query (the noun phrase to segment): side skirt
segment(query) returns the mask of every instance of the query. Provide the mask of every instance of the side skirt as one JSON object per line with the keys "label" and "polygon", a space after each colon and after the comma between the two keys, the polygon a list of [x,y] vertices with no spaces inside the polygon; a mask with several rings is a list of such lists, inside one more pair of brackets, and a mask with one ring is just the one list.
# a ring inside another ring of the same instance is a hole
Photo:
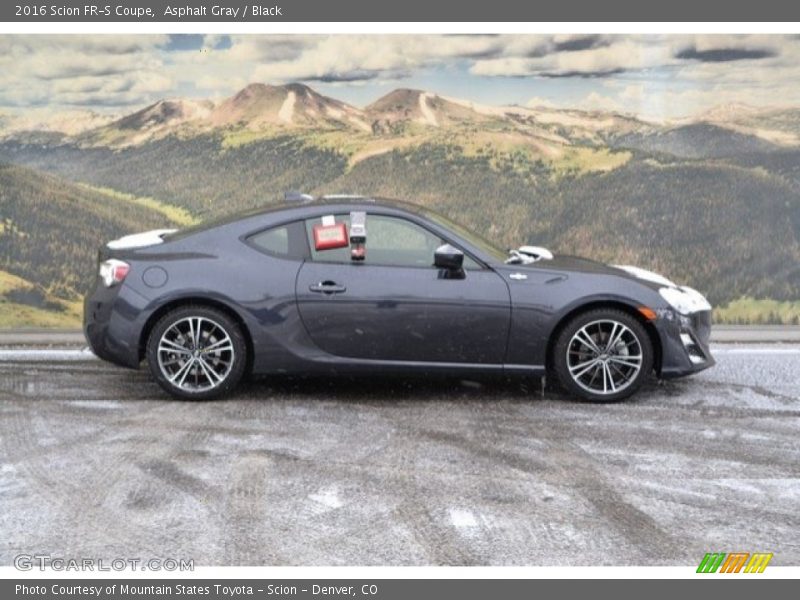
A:
{"label": "side skirt", "polygon": [[310,361],[306,361],[305,365],[296,369],[280,369],[273,372],[287,373],[291,371],[298,373],[310,373],[314,372],[333,373],[402,373],[416,374],[429,373],[451,374],[466,373],[494,375],[502,374],[526,376],[543,376],[546,372],[544,365],[496,364],[443,362],[403,361],[366,359],[355,359],[343,357],[325,356],[318,356]]}

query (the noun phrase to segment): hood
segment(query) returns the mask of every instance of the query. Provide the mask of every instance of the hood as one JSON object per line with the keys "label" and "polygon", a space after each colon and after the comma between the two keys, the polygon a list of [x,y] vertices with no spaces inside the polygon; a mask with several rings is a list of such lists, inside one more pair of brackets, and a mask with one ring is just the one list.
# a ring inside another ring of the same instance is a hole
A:
{"label": "hood", "polygon": [[612,265],[614,268],[619,269],[636,278],[656,284],[660,287],[678,287],[676,284],[667,278],[657,273],[637,267],[628,265]]}
{"label": "hood", "polygon": [[647,287],[657,291],[662,287],[681,288],[676,284],[663,276],[648,270],[637,267],[625,265],[612,265],[579,256],[556,254],[551,257],[530,262],[514,263],[514,268],[544,268],[550,270],[605,275],[611,275],[635,281]]}
{"label": "hood", "polygon": [[512,250],[511,255],[515,260],[506,264],[512,264],[516,267],[529,267],[533,266],[562,271],[614,275],[636,280],[656,289],[663,287],[679,287],[670,280],[663,276],[648,270],[633,266],[623,265],[611,265],[582,257],[567,255],[555,255],[546,248],[535,246],[523,246],[516,250]]}
{"label": "hood", "polygon": [[552,258],[539,260],[528,263],[514,263],[513,268],[542,268],[561,271],[604,274],[610,274],[624,276],[628,276],[628,274],[604,263],[581,257],[569,255],[553,255]]}
{"label": "hood", "polygon": [[618,270],[604,263],[576,256],[566,255],[556,255],[546,248],[538,246],[525,245],[516,250],[510,250],[510,256],[506,263],[515,267],[536,267],[562,271],[621,275]]}
{"label": "hood", "polygon": [[664,300],[682,314],[711,310],[712,306],[700,292],[687,286],[681,286],[660,274],[638,267],[627,265],[610,265],[581,257],[566,255],[554,255],[545,249],[531,246],[525,246],[516,251],[512,251],[512,262],[505,263],[516,269],[534,268],[576,273],[610,275],[634,281],[659,293]]}

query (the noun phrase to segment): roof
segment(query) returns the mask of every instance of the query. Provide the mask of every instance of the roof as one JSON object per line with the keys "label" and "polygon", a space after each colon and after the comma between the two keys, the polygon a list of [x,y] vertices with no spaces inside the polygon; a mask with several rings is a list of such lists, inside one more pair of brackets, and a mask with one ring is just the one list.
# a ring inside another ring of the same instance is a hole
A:
{"label": "roof", "polygon": [[314,196],[300,192],[291,191],[284,194],[284,204],[290,205],[301,204],[316,204],[345,201],[352,202],[374,202],[374,199],[360,194],[348,194],[344,193],[336,194],[327,194],[319,196]]}
{"label": "roof", "polygon": [[178,239],[197,232],[271,213],[318,206],[335,205],[360,205],[379,206],[401,210],[418,214],[425,210],[420,206],[409,202],[385,198],[374,198],[360,195],[342,194],[333,194],[314,197],[296,192],[296,199],[258,207],[226,214],[213,219],[206,220],[170,235],[170,239]]}
{"label": "roof", "polygon": [[399,209],[415,213],[419,213],[423,208],[422,206],[403,200],[381,197],[375,197],[356,194],[326,194],[319,196],[300,195],[309,199],[305,200],[299,197],[297,200],[291,200],[275,205],[266,208],[265,210],[272,210],[286,208],[290,208],[294,206],[316,206],[349,204],[351,205],[366,204],[373,206],[380,206]]}

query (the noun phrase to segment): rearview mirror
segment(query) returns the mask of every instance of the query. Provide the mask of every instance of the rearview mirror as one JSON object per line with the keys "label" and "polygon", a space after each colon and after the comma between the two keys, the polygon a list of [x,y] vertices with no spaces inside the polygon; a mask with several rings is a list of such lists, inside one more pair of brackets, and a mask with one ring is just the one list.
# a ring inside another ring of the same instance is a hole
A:
{"label": "rearview mirror", "polygon": [[464,257],[463,252],[449,244],[445,244],[436,249],[434,259],[434,266],[439,268],[451,270],[458,270],[462,269]]}

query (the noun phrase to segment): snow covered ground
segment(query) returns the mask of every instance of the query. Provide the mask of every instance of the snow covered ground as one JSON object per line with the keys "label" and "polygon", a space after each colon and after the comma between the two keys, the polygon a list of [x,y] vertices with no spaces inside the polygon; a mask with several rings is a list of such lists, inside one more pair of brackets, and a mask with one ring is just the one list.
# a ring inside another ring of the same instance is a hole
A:
{"label": "snow covered ground", "polygon": [[168,400],[145,373],[114,368],[78,350],[46,350],[51,354],[0,354],[0,564],[7,565],[20,552],[104,557],[127,556],[193,558],[198,565],[265,564],[696,565],[706,552],[739,550],[775,553],[772,565],[800,565],[800,345],[716,346],[718,366],[693,378],[653,385],[631,402],[609,405],[579,404],[534,381],[427,379],[276,379],[252,382],[227,401],[194,403]]}

